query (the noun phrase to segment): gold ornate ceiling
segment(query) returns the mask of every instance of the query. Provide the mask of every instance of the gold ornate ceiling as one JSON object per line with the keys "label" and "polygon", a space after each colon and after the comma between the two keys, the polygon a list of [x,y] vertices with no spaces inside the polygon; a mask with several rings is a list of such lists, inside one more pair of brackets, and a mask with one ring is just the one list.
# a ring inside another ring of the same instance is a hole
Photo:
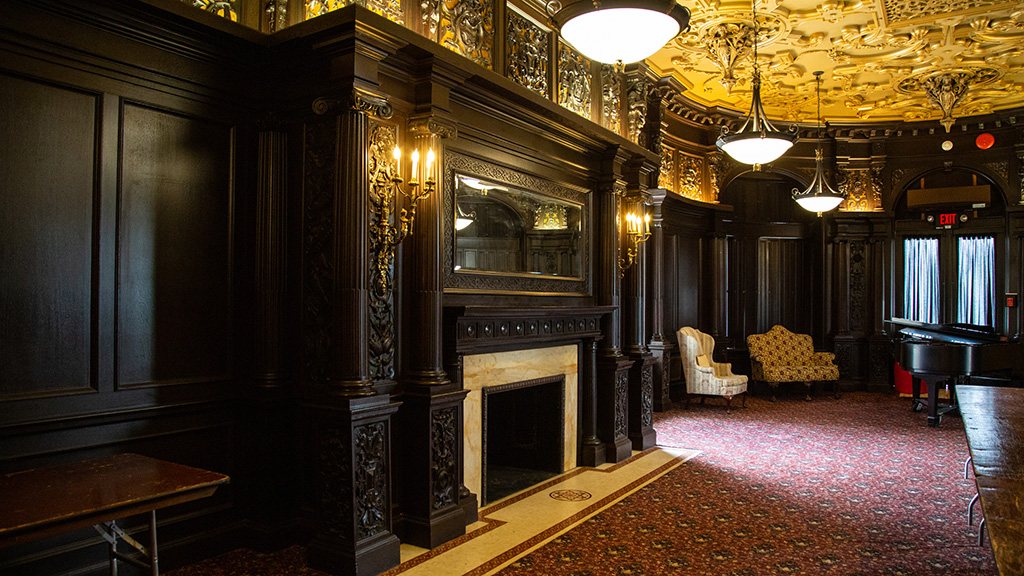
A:
{"label": "gold ornate ceiling", "polygon": [[[762,97],[767,112],[774,120],[815,122],[815,70],[822,70],[822,117],[829,122],[913,121],[932,120],[951,126],[954,119],[1024,106],[1024,2],[991,0],[822,0],[760,0],[757,5],[758,35],[758,61],[762,74]],[[750,104],[753,22],[751,1],[682,0],[692,11],[691,28],[647,61],[663,75],[673,75],[687,87],[686,96],[699,104],[722,107],[746,113]]]}

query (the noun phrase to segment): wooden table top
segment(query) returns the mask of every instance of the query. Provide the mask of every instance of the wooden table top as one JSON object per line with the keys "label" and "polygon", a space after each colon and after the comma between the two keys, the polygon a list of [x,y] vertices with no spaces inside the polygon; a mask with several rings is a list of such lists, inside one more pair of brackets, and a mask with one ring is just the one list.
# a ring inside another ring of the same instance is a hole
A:
{"label": "wooden table top", "polygon": [[990,541],[1001,576],[1024,575],[1024,389],[985,386],[963,385],[956,388],[960,409],[964,422],[982,508]]}
{"label": "wooden table top", "polygon": [[208,496],[230,479],[226,475],[134,454],[122,454],[109,457],[0,475],[0,547],[53,535],[58,533],[125,517]]}

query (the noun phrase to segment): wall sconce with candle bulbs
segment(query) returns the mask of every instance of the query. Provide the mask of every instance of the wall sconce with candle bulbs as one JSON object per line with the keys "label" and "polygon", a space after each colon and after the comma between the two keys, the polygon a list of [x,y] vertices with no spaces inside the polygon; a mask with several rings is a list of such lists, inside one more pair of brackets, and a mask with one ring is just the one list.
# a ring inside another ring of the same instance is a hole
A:
{"label": "wall sconce with candle bulbs", "polygon": [[398,193],[405,196],[408,200],[408,207],[400,209],[399,218],[399,227],[392,243],[396,246],[412,232],[418,202],[434,192],[436,185],[432,172],[435,159],[434,149],[427,150],[424,177],[420,179],[419,165],[420,155],[418,150],[413,150],[411,157],[412,164],[410,178],[405,188],[402,187],[403,181],[401,177],[401,149],[396,145],[393,151],[393,156],[399,168],[395,175],[391,180],[392,189],[388,193]]}
{"label": "wall sconce with candle bulbs", "polygon": [[619,258],[618,265],[620,277],[624,276],[626,271],[635,261],[639,253],[640,247],[651,235],[650,227],[651,217],[647,212],[645,199],[642,194],[634,194],[623,199],[627,209],[623,217],[625,227],[624,233],[625,251],[625,256]]}

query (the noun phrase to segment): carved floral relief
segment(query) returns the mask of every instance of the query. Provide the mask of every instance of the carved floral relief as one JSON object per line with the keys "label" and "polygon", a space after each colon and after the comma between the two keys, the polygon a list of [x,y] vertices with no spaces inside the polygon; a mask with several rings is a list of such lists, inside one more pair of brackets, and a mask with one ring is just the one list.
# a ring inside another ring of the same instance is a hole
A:
{"label": "carved floral relief", "polygon": [[591,78],[589,61],[566,44],[560,41],[558,47],[558,104],[582,116],[591,118]]}
{"label": "carved floral relief", "polygon": [[544,97],[550,97],[549,74],[551,60],[548,47],[550,34],[514,10],[509,9],[507,13],[506,44],[507,61],[506,68],[506,77]]}

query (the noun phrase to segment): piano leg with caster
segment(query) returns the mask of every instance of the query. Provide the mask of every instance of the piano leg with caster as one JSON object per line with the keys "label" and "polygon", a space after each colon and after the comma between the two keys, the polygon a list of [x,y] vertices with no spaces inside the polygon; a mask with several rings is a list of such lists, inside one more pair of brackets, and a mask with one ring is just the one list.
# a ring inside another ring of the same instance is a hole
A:
{"label": "piano leg with caster", "polygon": [[[913,411],[920,411],[922,405],[927,407],[928,426],[939,427],[942,415],[957,409],[955,399],[954,380],[948,376],[936,375],[913,379]],[[949,386],[949,403],[940,406],[939,397],[939,391],[947,382]],[[928,396],[926,402],[920,398],[920,383],[922,379],[926,382]]]}

